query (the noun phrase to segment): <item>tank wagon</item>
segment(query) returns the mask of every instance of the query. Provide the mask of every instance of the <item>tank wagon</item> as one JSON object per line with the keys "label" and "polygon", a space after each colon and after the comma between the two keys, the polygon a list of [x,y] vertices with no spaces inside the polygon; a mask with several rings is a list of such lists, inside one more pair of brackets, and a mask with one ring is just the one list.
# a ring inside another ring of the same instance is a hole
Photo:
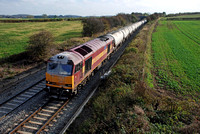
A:
{"label": "tank wagon", "polygon": [[70,49],[66,51],[53,56],[49,59],[47,63],[46,80],[46,86],[45,90],[49,92],[53,98],[54,97],[59,98],[74,94],[77,94],[78,90],[83,86],[90,77],[90,76],[94,74],[94,71],[99,69],[104,61],[121,45],[124,40],[128,38],[128,37],[132,33],[144,23],[146,22],[146,20],[142,20],[142,21],[135,23],[120,29],[94,39],[76,47]]}
{"label": "tank wagon", "polygon": [[106,34],[112,36],[114,39],[114,47],[118,47],[123,41],[124,36],[123,32],[119,30],[120,31],[116,31]]}

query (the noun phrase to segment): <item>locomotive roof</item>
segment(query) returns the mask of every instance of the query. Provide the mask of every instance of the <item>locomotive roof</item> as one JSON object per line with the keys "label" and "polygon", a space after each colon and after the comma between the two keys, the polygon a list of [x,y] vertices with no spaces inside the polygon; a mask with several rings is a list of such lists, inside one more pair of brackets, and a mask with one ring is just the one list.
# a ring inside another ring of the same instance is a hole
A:
{"label": "locomotive roof", "polygon": [[106,35],[105,36],[101,36],[92,40],[89,41],[81,45],[71,49],[69,50],[79,55],[84,58],[86,58],[90,56],[92,54],[98,50],[102,47],[103,47],[108,43],[113,40],[114,40],[112,36]]}
{"label": "locomotive roof", "polygon": [[82,60],[82,58],[78,55],[75,53],[68,51],[64,52],[63,52],[51,57],[50,60],[54,62],[61,62],[63,64],[67,64],[69,60],[72,60],[74,64],[77,64],[81,62]]}

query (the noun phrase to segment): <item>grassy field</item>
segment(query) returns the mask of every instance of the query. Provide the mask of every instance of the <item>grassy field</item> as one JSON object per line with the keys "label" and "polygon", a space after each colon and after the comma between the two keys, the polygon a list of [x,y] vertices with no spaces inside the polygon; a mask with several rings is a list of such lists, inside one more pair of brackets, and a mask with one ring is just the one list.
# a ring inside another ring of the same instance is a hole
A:
{"label": "grassy field", "polygon": [[183,15],[171,17],[166,17],[169,18],[200,18],[200,14],[194,14],[192,15]]}
{"label": "grassy field", "polygon": [[54,34],[56,44],[57,43],[60,43],[72,37],[81,37],[82,26],[81,21],[59,21],[57,22],[36,22],[16,23],[0,23],[0,58],[6,57],[8,56],[22,52],[23,52],[28,44],[29,37],[35,33],[36,33],[42,30],[47,30]]}
{"label": "grassy field", "polygon": [[154,67],[154,71],[156,75],[155,79],[159,87],[162,88],[175,91],[181,93],[193,94],[193,92],[200,91],[200,35],[199,37],[200,31],[200,21],[159,21],[156,31],[152,36],[152,47]]}
{"label": "grassy field", "polygon": [[200,21],[173,21],[174,23],[177,27],[182,33],[183,34],[198,44],[200,44],[200,35],[199,37],[200,33],[200,29],[199,31],[200,25]]}
{"label": "grassy field", "polygon": [[199,18],[200,16],[200,14],[195,14],[191,15],[186,15],[178,16],[176,17],[183,18]]}

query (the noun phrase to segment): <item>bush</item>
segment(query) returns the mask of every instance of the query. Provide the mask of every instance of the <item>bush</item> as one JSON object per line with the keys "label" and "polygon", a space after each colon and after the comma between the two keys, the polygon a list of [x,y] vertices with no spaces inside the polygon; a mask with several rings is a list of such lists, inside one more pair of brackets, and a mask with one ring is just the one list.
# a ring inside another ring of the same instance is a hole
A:
{"label": "bush", "polygon": [[29,42],[29,46],[27,48],[29,58],[34,61],[43,60],[48,56],[50,50],[53,45],[53,40],[54,42],[53,36],[50,32],[43,30],[45,31],[42,31],[38,33],[31,36]]}
{"label": "bush", "polygon": [[82,35],[84,36],[88,36],[90,37],[94,34],[99,32],[103,32],[104,30],[104,25],[101,19],[97,18],[90,18],[86,19],[82,21],[83,25],[83,30]]}

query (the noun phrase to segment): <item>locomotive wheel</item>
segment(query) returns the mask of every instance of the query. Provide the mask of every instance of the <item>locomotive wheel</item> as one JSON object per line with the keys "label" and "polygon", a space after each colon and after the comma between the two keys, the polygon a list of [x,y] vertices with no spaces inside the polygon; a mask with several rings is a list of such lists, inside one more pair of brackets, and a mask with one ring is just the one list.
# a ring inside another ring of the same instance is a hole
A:
{"label": "locomotive wheel", "polygon": [[94,76],[94,70],[91,74],[91,76]]}
{"label": "locomotive wheel", "polygon": [[77,90],[79,90],[83,88],[83,85],[81,84],[79,84],[77,88]]}
{"label": "locomotive wheel", "polygon": [[75,92],[74,90],[74,95],[77,95],[78,91],[77,89]]}
{"label": "locomotive wheel", "polygon": [[74,92],[71,94],[74,96],[78,94],[78,86],[75,91],[74,89]]}

